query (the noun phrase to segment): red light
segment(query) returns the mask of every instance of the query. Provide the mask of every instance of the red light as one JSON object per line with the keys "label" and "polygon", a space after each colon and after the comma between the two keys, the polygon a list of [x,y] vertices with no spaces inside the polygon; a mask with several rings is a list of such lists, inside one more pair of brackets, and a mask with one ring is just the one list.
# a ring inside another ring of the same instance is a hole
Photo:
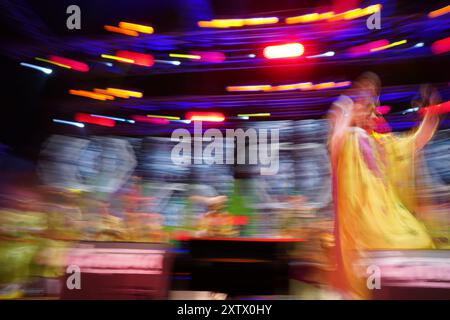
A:
{"label": "red light", "polygon": [[75,118],[76,121],[78,122],[94,124],[102,126],[110,127],[114,127],[115,125],[115,121],[111,119],[105,118],[95,117],[88,114],[80,113],[76,113]]}
{"label": "red light", "polygon": [[149,67],[153,65],[154,63],[153,55],[141,53],[122,50],[120,50],[116,52],[116,56],[123,58],[132,60],[134,61],[133,63],[137,65]]}
{"label": "red light", "polygon": [[65,58],[57,56],[50,56],[49,59],[50,61],[69,66],[71,67],[71,69],[82,72],[86,72],[89,71],[89,66],[86,64],[82,62],[77,61],[70,59]]}
{"label": "red light", "polygon": [[167,119],[163,118],[152,118],[145,116],[137,115],[133,115],[135,116],[130,117],[134,120],[138,122],[142,122],[156,124],[168,124],[171,122]]}
{"label": "red light", "polygon": [[298,43],[288,43],[288,44],[269,46],[265,48],[263,53],[265,57],[269,59],[284,58],[298,57],[302,55],[304,52],[304,47],[302,44]]}
{"label": "red light", "polygon": [[426,114],[424,113],[429,113],[437,115],[445,114],[450,112],[450,101],[446,101],[437,105],[430,106],[423,108],[419,110],[419,114],[423,116]]}
{"label": "red light", "polygon": [[225,116],[221,113],[217,112],[189,112],[187,113],[186,114],[186,120],[197,121],[220,122],[222,122],[225,120]]}
{"label": "red light", "polygon": [[433,53],[436,54],[441,54],[450,51],[450,37],[443,39],[434,42],[431,47]]}

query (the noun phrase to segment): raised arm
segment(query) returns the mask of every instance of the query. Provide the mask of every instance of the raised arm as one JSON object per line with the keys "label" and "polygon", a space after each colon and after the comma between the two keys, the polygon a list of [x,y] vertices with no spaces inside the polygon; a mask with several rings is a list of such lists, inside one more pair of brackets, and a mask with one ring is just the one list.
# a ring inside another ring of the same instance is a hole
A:
{"label": "raised arm", "polygon": [[[426,112],[425,115],[414,136],[415,147],[416,151],[420,151],[432,138],[438,126],[439,122],[439,116],[434,112]],[[435,105],[440,103],[440,96],[437,90],[429,86],[421,86],[421,93],[423,102],[426,106],[431,105]]]}
{"label": "raised arm", "polygon": [[342,95],[332,106],[328,118],[330,127],[329,142],[329,146],[331,158],[333,165],[338,156],[343,143],[345,133],[349,127],[352,116],[353,103],[351,99]]}
{"label": "raised arm", "polygon": [[427,112],[424,117],[415,134],[414,133],[415,147],[416,151],[420,151],[432,138],[438,126],[439,122],[439,116],[430,112]]}

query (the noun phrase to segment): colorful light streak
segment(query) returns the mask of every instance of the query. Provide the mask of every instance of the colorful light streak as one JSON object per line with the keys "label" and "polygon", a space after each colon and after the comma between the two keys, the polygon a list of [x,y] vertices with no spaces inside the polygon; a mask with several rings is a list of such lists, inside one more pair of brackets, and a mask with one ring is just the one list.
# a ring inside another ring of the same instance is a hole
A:
{"label": "colorful light streak", "polygon": [[119,24],[119,28],[136,31],[136,32],[148,34],[153,34],[154,32],[154,28],[150,26],[147,26],[133,23],[125,22],[120,22]]}
{"label": "colorful light streak", "polygon": [[242,91],[246,92],[246,91],[250,92],[265,91],[270,90],[271,86],[269,85],[250,85],[246,86],[227,86],[226,89],[227,91],[232,92],[242,92]]}
{"label": "colorful light streak", "polygon": [[99,93],[83,90],[74,90],[72,89],[68,91],[70,94],[80,96],[97,100],[105,101],[106,100],[114,100],[114,97],[110,95],[107,95]]}
{"label": "colorful light streak", "polygon": [[217,112],[189,112],[187,113],[186,114],[186,119],[193,121],[218,122],[222,122],[225,120],[225,116],[221,113]]}
{"label": "colorful light streak", "polygon": [[94,88],[94,92],[106,95],[111,95],[119,98],[123,98],[128,99],[130,96],[128,94],[116,92],[112,92],[108,91],[105,89]]}
{"label": "colorful light streak", "polygon": [[149,115],[151,114],[147,115],[147,117],[152,118],[157,118],[171,120],[179,120],[182,118],[175,116],[159,115]]}
{"label": "colorful light streak", "polygon": [[132,30],[124,29],[119,27],[107,25],[104,26],[104,27],[106,31],[118,33],[130,36],[136,37],[140,34],[137,32]]}
{"label": "colorful light streak", "polygon": [[68,65],[67,65],[60,63],[52,61],[47,59],[36,57],[35,60],[44,62],[48,63],[61,67],[69,69],[70,69],[72,68]]}
{"label": "colorful light streak", "polygon": [[382,46],[370,49],[371,52],[376,52],[380,51],[397,46],[407,43],[407,40],[403,40],[399,41]]}
{"label": "colorful light streak", "polygon": [[171,53],[170,52],[169,57],[176,58],[182,58],[189,59],[200,60],[201,58],[201,56],[199,55],[187,54],[183,54]]}
{"label": "colorful light streak", "polygon": [[156,124],[161,124],[166,125],[164,124],[168,124],[171,122],[167,119],[157,118],[150,118],[146,116],[138,115],[133,115],[131,118],[136,121],[139,122],[149,123]]}
{"label": "colorful light streak", "polygon": [[260,117],[268,117],[272,115],[269,113],[251,113],[249,114],[238,114],[237,116],[241,118]]}
{"label": "colorful light streak", "polygon": [[311,82],[307,82],[292,84],[278,85],[274,86],[270,85],[259,85],[237,86],[227,86],[226,89],[229,92],[269,92],[278,91],[309,90],[320,90],[334,88],[338,88],[347,87],[351,85],[351,81],[343,81],[341,82],[327,82],[315,84]]}
{"label": "colorful light streak", "polygon": [[78,127],[80,128],[84,128],[86,126],[83,123],[70,121],[63,120],[57,119],[53,119],[52,118],[53,122],[62,124],[66,124]]}
{"label": "colorful light streak", "polygon": [[225,56],[226,55],[221,52],[199,52],[195,51],[190,53],[193,55],[200,56],[200,60],[207,62],[218,63],[224,62],[226,58]]}
{"label": "colorful light streak", "polygon": [[134,63],[134,60],[126,58],[116,56],[112,55],[105,54],[101,54],[101,57],[104,58],[114,60],[121,62],[128,63]]}
{"label": "colorful light streak", "polygon": [[441,54],[450,51],[450,37],[447,37],[447,38],[436,41],[432,44],[431,49],[434,54]]}
{"label": "colorful light streak", "polygon": [[47,68],[31,64],[22,62],[21,61],[20,65],[26,67],[41,71],[42,72],[44,72],[46,74],[50,74],[54,71],[51,69]]}
{"label": "colorful light streak", "polygon": [[135,123],[135,121],[133,120],[121,118],[108,116],[92,114],[90,114],[90,116],[95,117],[109,119],[116,121],[122,122]]}
{"label": "colorful light streak", "polygon": [[450,12],[450,5],[447,6],[442,8],[431,12],[428,15],[429,18],[435,18],[441,16]]}
{"label": "colorful light streak", "polygon": [[143,96],[143,94],[141,92],[128,90],[124,89],[112,88],[107,88],[106,90],[112,94],[128,95],[129,97],[142,98]]}
{"label": "colorful light streak", "polygon": [[103,118],[92,116],[88,114],[82,113],[76,113],[75,118],[76,121],[79,122],[93,124],[108,127],[114,127],[115,125],[115,121],[111,119]]}
{"label": "colorful light streak", "polygon": [[292,58],[301,56],[304,52],[304,47],[302,44],[298,43],[288,43],[286,44],[270,46],[265,47],[263,52],[264,56],[268,59],[288,58]]}
{"label": "colorful light streak", "polygon": [[330,51],[320,54],[308,56],[306,58],[310,59],[313,58],[314,58],[331,57],[335,55],[335,52],[333,51]]}
{"label": "colorful light streak", "polygon": [[363,8],[357,8],[350,10],[337,14],[331,11],[323,13],[313,13],[296,16],[286,18],[284,23],[289,24],[308,23],[326,20],[330,21],[349,20],[358,18],[372,14],[381,10],[382,7],[380,3]]}
{"label": "colorful light streak", "polygon": [[154,60],[153,55],[136,52],[123,50],[120,50],[116,52],[116,56],[124,59],[128,59],[134,61],[130,63],[132,63],[136,65],[148,67],[150,67],[154,64]]}
{"label": "colorful light streak", "polygon": [[240,27],[247,26],[264,25],[275,24],[279,22],[279,18],[275,17],[263,17],[259,18],[254,18],[240,19],[241,18],[234,19],[215,19],[207,21],[198,21],[198,26],[205,28],[221,28]]}
{"label": "colorful light streak", "polygon": [[356,57],[367,54],[371,53],[371,50],[378,47],[382,47],[388,45],[389,41],[385,39],[381,39],[383,40],[379,40],[352,47],[348,49],[348,52],[351,57]]}
{"label": "colorful light streak", "polygon": [[324,20],[328,20],[334,16],[334,12],[326,12],[324,13],[314,13],[297,16],[291,17],[289,17],[285,19],[285,23],[288,24],[306,23]]}
{"label": "colorful light streak", "polygon": [[49,57],[49,60],[53,62],[53,63],[57,63],[68,66],[72,69],[77,71],[84,72],[88,72],[89,70],[89,66],[85,63],[70,59],[53,55]]}
{"label": "colorful light streak", "polygon": [[154,62],[167,64],[176,65],[176,66],[181,65],[181,62],[177,60],[171,60],[173,61],[167,60],[156,60],[158,59],[154,60]]}

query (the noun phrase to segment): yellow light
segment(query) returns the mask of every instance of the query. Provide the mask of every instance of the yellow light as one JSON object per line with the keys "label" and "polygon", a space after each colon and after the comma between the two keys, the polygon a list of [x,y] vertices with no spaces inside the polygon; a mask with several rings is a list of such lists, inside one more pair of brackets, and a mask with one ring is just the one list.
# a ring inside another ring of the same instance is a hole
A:
{"label": "yellow light", "polygon": [[299,84],[289,84],[285,85],[272,86],[267,90],[264,91],[284,91],[295,90],[300,89]]}
{"label": "yellow light", "polygon": [[125,94],[131,97],[142,98],[143,94],[140,92],[127,90],[123,89],[113,88],[107,88],[106,90],[112,94]]}
{"label": "yellow light", "polygon": [[319,15],[319,20],[322,20],[329,19],[334,16],[334,12],[332,11],[328,12],[327,12],[320,14]]}
{"label": "yellow light", "polygon": [[334,12],[326,12],[321,14],[315,13],[307,14],[299,16],[291,17],[286,18],[285,21],[287,24],[304,23],[305,23],[329,19],[334,16]]}
{"label": "yellow light", "polygon": [[112,96],[99,93],[92,92],[84,90],[72,90],[72,89],[68,91],[70,94],[75,95],[81,96],[98,100],[103,100],[101,101],[110,100],[114,100],[114,97]]}
{"label": "yellow light", "polygon": [[142,33],[149,34],[153,34],[154,32],[154,31],[153,27],[137,24],[126,22],[120,22],[119,25],[120,28],[125,29],[136,31]]}
{"label": "yellow light", "polygon": [[197,59],[195,60],[201,59],[201,57],[200,55],[196,55],[182,54],[170,53],[169,56],[175,58],[180,58],[193,59]]}
{"label": "yellow light", "polygon": [[345,20],[349,20],[357,18],[368,14],[366,12],[364,9],[357,8],[357,9],[350,10],[344,13],[343,17]]}
{"label": "yellow light", "polygon": [[162,119],[175,120],[179,120],[182,118],[174,116],[158,115],[147,115],[147,117],[154,118]]}
{"label": "yellow light", "polygon": [[127,94],[117,92],[113,92],[107,91],[109,90],[95,88],[94,91],[94,92],[103,94],[108,95],[112,95],[120,98],[124,98],[128,99],[130,96]]}
{"label": "yellow light", "polygon": [[375,52],[383,50],[396,46],[406,43],[407,43],[407,40],[402,40],[384,46],[373,48],[369,51],[374,52]]}
{"label": "yellow light", "polygon": [[307,82],[303,83],[299,83],[298,86],[300,90],[309,90],[313,88],[313,84],[310,82]]}
{"label": "yellow light", "polygon": [[322,83],[313,85],[313,88],[316,90],[326,89],[330,88],[335,87],[335,83],[333,82],[326,82]]}
{"label": "yellow light", "polygon": [[106,25],[104,26],[105,30],[112,32],[123,34],[125,35],[137,37],[139,35],[137,31],[125,29],[119,27]]}
{"label": "yellow light", "polygon": [[37,57],[35,59],[39,61],[45,62],[58,66],[69,69],[71,69],[71,67],[67,65],[59,63],[49,60]]}
{"label": "yellow light", "polygon": [[362,9],[360,8],[353,9],[339,14],[334,15],[333,17],[329,18],[329,21],[338,21],[343,19],[345,20],[349,20],[353,19],[372,14],[381,10],[382,7],[381,4],[375,4],[377,5],[372,5]]}
{"label": "yellow light", "polygon": [[274,24],[279,22],[279,18],[275,17],[262,17],[258,18],[238,19],[215,19],[208,21],[198,21],[198,27],[217,28],[222,28],[239,27],[257,25]]}
{"label": "yellow light", "polygon": [[447,6],[442,8],[431,12],[428,15],[429,18],[434,18],[445,14],[450,12],[450,5]]}
{"label": "yellow light", "polygon": [[244,23],[242,19],[212,19],[214,20],[206,21],[199,21],[198,24],[199,27],[216,28],[240,27],[244,26]]}
{"label": "yellow light", "polygon": [[250,85],[246,86],[227,86],[226,89],[227,91],[232,92],[251,91],[265,91],[270,90],[271,86],[269,85]]}
{"label": "yellow light", "polygon": [[251,114],[239,114],[236,116],[241,117],[264,117],[271,116],[271,114],[269,113],[255,113]]}
{"label": "yellow light", "polygon": [[101,57],[104,58],[110,59],[122,62],[129,63],[134,63],[134,60],[126,58],[124,58],[112,55],[102,54]]}
{"label": "yellow light", "polygon": [[372,14],[381,10],[382,6],[381,4],[375,4],[377,5],[372,5],[367,7],[364,9],[367,13],[368,14]]}
{"label": "yellow light", "polygon": [[274,24],[279,22],[279,18],[275,17],[269,17],[265,18],[254,18],[244,19],[244,25],[261,25],[270,24]]}

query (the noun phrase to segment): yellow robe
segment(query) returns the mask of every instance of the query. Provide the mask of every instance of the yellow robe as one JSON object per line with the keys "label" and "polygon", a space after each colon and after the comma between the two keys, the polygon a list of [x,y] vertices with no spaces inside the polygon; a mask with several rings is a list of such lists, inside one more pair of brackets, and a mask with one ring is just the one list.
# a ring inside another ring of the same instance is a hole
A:
{"label": "yellow robe", "polygon": [[[417,249],[434,248],[433,243],[424,225],[417,220],[413,214],[416,206],[414,187],[414,134],[403,137],[397,137],[391,134],[373,134],[369,135],[359,128],[351,128],[346,134],[342,149],[337,161],[335,171],[335,195],[337,215],[337,239],[339,243],[339,271],[347,290],[351,292],[360,298],[369,298],[369,293],[366,283],[366,279],[357,274],[355,267],[365,250],[382,249]],[[372,166],[370,166],[361,144],[362,139],[367,140],[372,159]],[[376,170],[372,167],[374,162]]]}

